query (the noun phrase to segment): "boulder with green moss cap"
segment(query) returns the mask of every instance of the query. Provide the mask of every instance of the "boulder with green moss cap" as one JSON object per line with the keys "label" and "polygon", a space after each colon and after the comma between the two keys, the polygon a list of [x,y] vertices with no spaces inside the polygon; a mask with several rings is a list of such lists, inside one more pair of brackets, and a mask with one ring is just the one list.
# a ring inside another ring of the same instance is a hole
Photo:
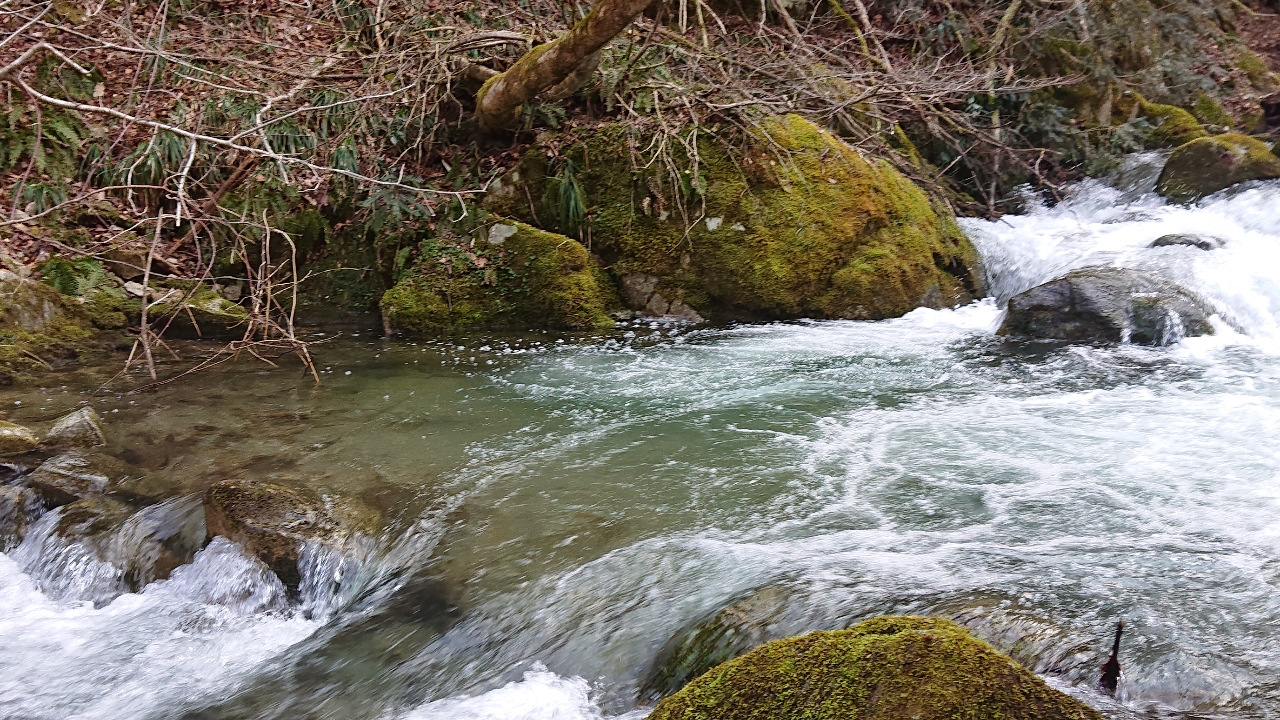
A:
{"label": "boulder with green moss cap", "polygon": [[647,720],[844,720],[940,720],[1000,718],[1004,720],[1103,720],[1098,712],[1070,696],[1053,689],[1029,671],[948,620],[904,616],[874,618],[847,630],[811,634],[770,642],[745,655],[714,668],[658,704]]}
{"label": "boulder with green moss cap", "polygon": [[1175,202],[1190,202],[1245,181],[1280,178],[1280,160],[1265,143],[1249,136],[1235,133],[1196,139],[1177,148],[1166,162],[1157,182],[1157,193]]}
{"label": "boulder with green moss cap", "polygon": [[382,298],[380,305],[388,332],[431,332],[463,327],[488,326],[588,329],[608,328],[614,325],[607,311],[618,302],[612,287],[582,243],[565,236],[540,230],[522,222],[501,219],[474,229],[479,241],[461,243],[423,242],[417,263]]}
{"label": "boulder with green moss cap", "polygon": [[1196,139],[1206,137],[1208,133],[1192,113],[1177,106],[1150,102],[1138,96],[1138,114],[1146,120],[1152,127],[1147,139],[1148,145],[1152,147],[1165,148],[1176,147]]}
{"label": "boulder with green moss cap", "polygon": [[915,308],[952,306],[985,294],[978,255],[947,210],[934,204],[917,186],[884,161],[866,157],[830,133],[794,114],[765,120],[753,134],[741,136],[699,134],[696,158],[680,150],[669,165],[636,163],[630,128],[622,125],[606,126],[575,142],[562,137],[564,150],[553,160],[542,146],[532,149],[485,201],[491,211],[531,222],[561,223],[556,214],[565,187],[580,187],[593,251],[612,275],[630,309],[647,315],[670,314],[717,319],[779,319],[805,317],[875,319],[899,316]]}

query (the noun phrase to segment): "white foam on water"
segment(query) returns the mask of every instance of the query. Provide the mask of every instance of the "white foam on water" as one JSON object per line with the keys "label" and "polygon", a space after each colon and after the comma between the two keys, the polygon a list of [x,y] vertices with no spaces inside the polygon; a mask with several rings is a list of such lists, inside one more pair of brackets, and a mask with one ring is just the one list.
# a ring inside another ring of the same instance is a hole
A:
{"label": "white foam on water", "polygon": [[[450,697],[425,704],[402,716],[400,720],[602,720],[606,717],[593,700],[590,683],[579,677],[563,678],[535,662],[533,669],[524,673],[523,679],[479,695]],[[608,716],[617,720],[639,720],[649,712],[646,707],[622,715]]]}
{"label": "white foam on water", "polygon": [[176,569],[169,580],[155,582],[136,594],[123,594],[98,609],[90,601],[60,602],[42,593],[13,559],[0,553],[0,716],[50,720],[132,718],[175,715],[183,704],[228,693],[271,657],[310,635],[319,625],[286,611],[283,586],[259,563],[244,557],[236,546],[218,537],[188,565]]}
{"label": "white foam on water", "polygon": [[[1066,200],[1052,207],[1033,203],[1027,213],[994,221],[965,219],[960,222],[983,256],[993,296],[1002,304],[1013,295],[1073,270],[1091,266],[1113,266],[1148,270],[1179,283],[1205,299],[1221,316],[1222,323],[1239,331],[1225,334],[1229,342],[1254,344],[1273,354],[1280,354],[1280,223],[1275,215],[1280,204],[1280,182],[1253,183],[1186,205],[1171,205],[1152,193],[1134,195],[1091,179],[1074,187]],[[1222,248],[1206,251],[1187,246],[1149,247],[1154,240],[1171,233],[1207,236],[1223,240]]]}

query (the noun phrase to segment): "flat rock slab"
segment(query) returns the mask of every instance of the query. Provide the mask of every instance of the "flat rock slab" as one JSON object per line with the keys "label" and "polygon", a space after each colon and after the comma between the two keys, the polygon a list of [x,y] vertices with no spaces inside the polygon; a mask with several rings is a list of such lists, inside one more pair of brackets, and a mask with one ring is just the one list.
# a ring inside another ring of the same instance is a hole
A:
{"label": "flat rock slab", "polygon": [[1016,295],[1008,302],[1008,313],[1000,334],[1077,342],[1104,343],[1128,342],[1136,344],[1162,346],[1176,343],[1184,338],[1214,333],[1208,319],[1212,312],[1205,304],[1184,288],[1141,271],[1118,268],[1089,268],[1076,271]]}

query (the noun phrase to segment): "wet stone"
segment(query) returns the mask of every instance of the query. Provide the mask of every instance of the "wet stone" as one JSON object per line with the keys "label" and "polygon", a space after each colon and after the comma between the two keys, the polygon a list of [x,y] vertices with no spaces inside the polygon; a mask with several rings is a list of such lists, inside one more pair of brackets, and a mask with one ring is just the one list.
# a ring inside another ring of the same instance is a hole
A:
{"label": "wet stone", "polygon": [[774,628],[786,609],[791,593],[779,586],[769,586],[758,590],[723,609],[710,618],[697,623],[674,637],[659,653],[641,690],[640,699],[644,702],[655,702],[678,691],[695,678],[721,663],[731,660],[779,636]]}
{"label": "wet stone", "polygon": [[27,528],[44,512],[39,495],[29,488],[15,485],[0,486],[0,551],[8,551],[18,544],[25,536]]}
{"label": "wet stone", "polygon": [[[355,518],[368,518],[370,514],[353,509],[354,500],[326,504],[320,499],[298,490],[271,482],[230,480],[217,483],[209,488],[204,497],[206,523],[209,535],[225,537],[240,544],[246,552],[261,559],[291,591],[296,592],[301,580],[297,562],[303,543],[313,542],[340,548],[354,532],[368,528],[352,528],[348,520]],[[342,505],[341,513],[330,510],[336,505]]]}
{"label": "wet stone", "polygon": [[98,496],[110,492],[123,495],[127,498],[146,496],[134,490],[139,478],[130,476],[124,464],[110,455],[84,450],[74,450],[56,456],[46,461],[26,477],[26,482],[39,493],[50,507],[65,505],[81,499]]}
{"label": "wet stone", "polygon": [[715,668],[658,704],[648,720],[741,720],[771,718],[894,720],[953,720],[957,718],[1002,718],[1006,720],[1102,720],[1103,716],[1085,704],[1047,685],[1043,680],[948,620],[900,616],[873,618],[847,630],[813,633],[771,642]]}
{"label": "wet stone", "polygon": [[1184,288],[1141,271],[1119,268],[1090,268],[1075,271],[1010,298],[1006,320],[1000,330],[1001,334],[1044,339],[1104,343],[1129,342],[1135,344],[1161,346],[1173,344],[1187,337],[1212,334],[1214,330],[1208,319],[1212,311],[1201,301]]}
{"label": "wet stone", "polygon": [[58,419],[46,435],[45,444],[54,447],[93,447],[107,443],[101,428],[101,419],[92,407],[86,406]]}
{"label": "wet stone", "polygon": [[1226,243],[1220,238],[1212,236],[1183,233],[1162,235],[1150,244],[1151,248],[1179,246],[1188,246],[1207,251],[1221,248]]}
{"label": "wet stone", "polygon": [[26,453],[36,449],[39,445],[39,438],[29,429],[20,425],[0,420],[0,455],[13,455]]}

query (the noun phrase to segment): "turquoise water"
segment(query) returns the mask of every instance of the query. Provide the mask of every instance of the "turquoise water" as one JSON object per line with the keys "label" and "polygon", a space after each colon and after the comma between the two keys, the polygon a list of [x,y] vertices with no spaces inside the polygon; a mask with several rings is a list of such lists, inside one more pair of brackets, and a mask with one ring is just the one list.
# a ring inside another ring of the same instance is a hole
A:
{"label": "turquoise water", "polygon": [[[780,587],[788,600],[767,631],[776,636],[847,625],[883,612],[915,612],[957,618],[1058,686],[1113,716],[1269,718],[1280,712],[1280,480],[1280,203],[1280,186],[1262,186],[1194,208],[1168,208],[1150,196],[1087,184],[1067,203],[996,223],[965,224],[986,258],[997,298],[952,311],[921,310],[885,323],[805,322],[710,328],[644,320],[604,335],[488,334],[413,343],[348,328],[318,351],[323,382],[316,387],[297,365],[237,363],[146,394],[86,393],[117,367],[68,376],[45,390],[5,391],[6,415],[37,426],[87,398],[106,419],[112,452],[186,493],[228,476],[272,479],[363,499],[387,518],[386,536],[346,557],[315,551],[305,557],[310,590],[292,604],[254,562],[219,540],[173,577],[132,594],[100,584],[100,560],[28,543],[0,557],[0,716],[29,718],[592,718],[645,715],[636,696],[664,643],[690,625],[760,588]],[[995,335],[1006,296],[1075,266],[1132,265],[1165,273],[1207,297],[1218,310],[1218,334],[1165,348],[1057,346],[1008,340]],[[1115,701],[1092,690],[1116,619],[1125,619],[1124,678]],[[1162,233],[1209,231],[1228,240],[1222,251],[1144,247]],[[142,378],[121,378],[110,390],[137,386]],[[83,578],[69,590],[50,578]]]}

